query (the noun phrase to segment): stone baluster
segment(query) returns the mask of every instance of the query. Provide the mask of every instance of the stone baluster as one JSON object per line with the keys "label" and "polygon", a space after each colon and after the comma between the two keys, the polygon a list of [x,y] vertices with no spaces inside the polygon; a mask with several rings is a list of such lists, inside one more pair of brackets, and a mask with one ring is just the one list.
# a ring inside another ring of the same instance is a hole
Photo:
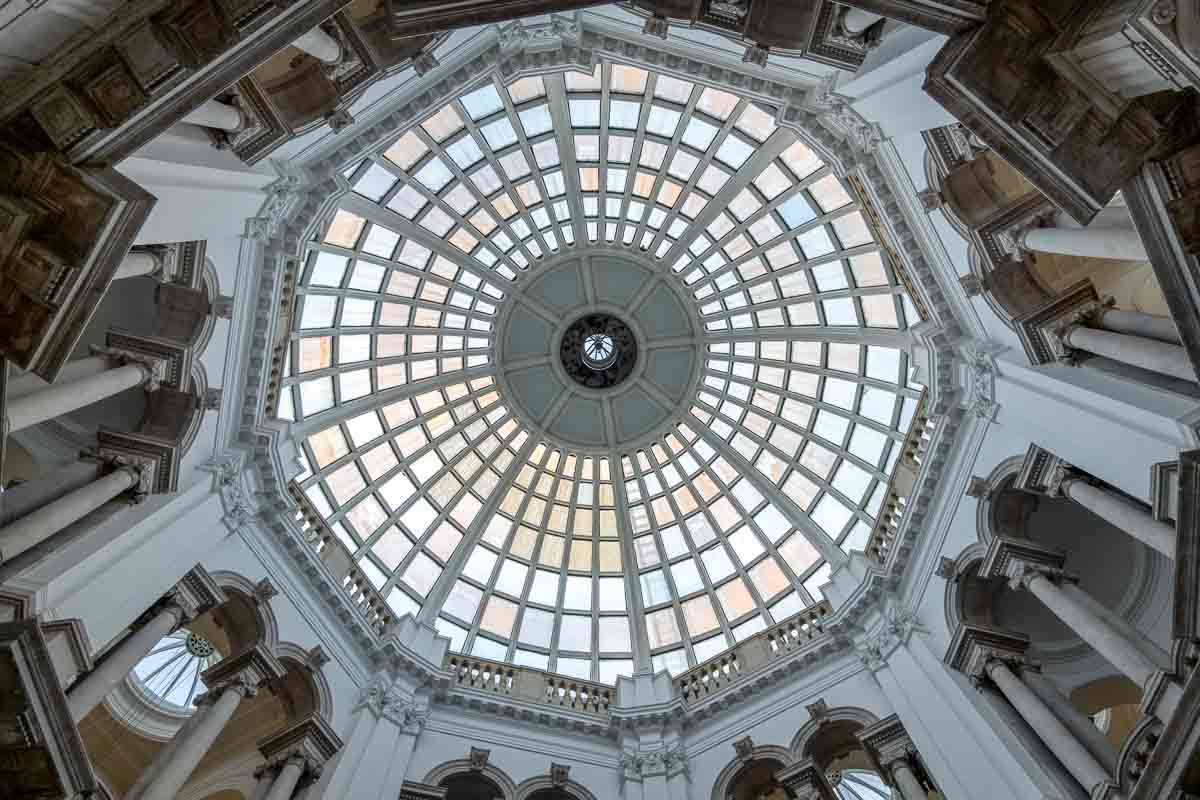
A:
{"label": "stone baluster", "polygon": [[1114,783],[1108,771],[1026,683],[1017,674],[1028,667],[1023,660],[1029,641],[1022,636],[995,629],[963,624],[958,630],[947,654],[946,663],[964,674],[979,686],[990,686],[1002,695],[1038,738],[1055,756],[1067,771],[1090,796],[1097,796]]}
{"label": "stone baluster", "polygon": [[997,537],[993,542],[979,570],[981,578],[1001,577],[1008,578],[1012,587],[1028,590],[1070,629],[1118,670],[1140,687],[1145,687],[1160,667],[1131,638],[1097,614],[1088,598],[1075,584],[1077,580],[1062,569],[1066,555],[1031,541]]}
{"label": "stone baluster", "polygon": [[132,632],[106,654],[102,661],[90,672],[77,681],[67,692],[68,705],[73,719],[78,722],[103,701],[115,687],[123,681],[140,661],[166,636],[224,601],[224,593],[199,564],[183,577],[173,589],[134,623]]}
{"label": "stone baluster", "polygon": [[[109,502],[128,493],[135,502],[148,493],[154,482],[155,465],[152,461],[134,461],[121,458],[107,462],[101,467],[102,475],[17,518],[0,528],[0,563],[6,562],[35,546]],[[55,481],[58,476],[51,476],[48,480]]]}
{"label": "stone baluster", "polygon": [[201,674],[201,679],[210,690],[195,701],[198,707],[195,718],[182,728],[167,747],[160,751],[149,768],[125,796],[124,800],[174,800],[191,774],[237,711],[243,699],[255,696],[261,687],[283,676],[285,670],[276,657],[260,644],[240,654],[227,657]]}
{"label": "stone baluster", "polygon": [[151,355],[118,348],[93,348],[94,354],[109,358],[109,368],[68,382],[56,382],[38,390],[29,392],[8,403],[5,421],[9,434],[63,415],[139,385],[150,391],[154,391],[165,378],[166,362]]}

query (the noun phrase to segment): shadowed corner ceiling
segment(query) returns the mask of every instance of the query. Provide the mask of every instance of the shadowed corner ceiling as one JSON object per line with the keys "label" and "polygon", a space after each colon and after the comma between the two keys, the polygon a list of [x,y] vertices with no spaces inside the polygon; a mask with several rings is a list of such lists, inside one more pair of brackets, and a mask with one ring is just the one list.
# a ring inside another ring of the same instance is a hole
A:
{"label": "shadowed corner ceiling", "polygon": [[[906,329],[917,315],[845,185],[795,131],[775,126],[776,111],[729,89],[607,61],[590,73],[553,72],[506,82],[489,75],[343,173],[350,189],[306,253],[278,411],[303,439],[304,470],[296,483],[397,613],[412,613],[451,639],[450,649],[609,683],[644,662],[676,674],[820,600],[830,554],[862,547],[870,534],[923,388],[909,381]],[[589,314],[617,319],[637,344],[636,360],[626,376],[605,389],[579,383],[562,360],[564,331]]]}

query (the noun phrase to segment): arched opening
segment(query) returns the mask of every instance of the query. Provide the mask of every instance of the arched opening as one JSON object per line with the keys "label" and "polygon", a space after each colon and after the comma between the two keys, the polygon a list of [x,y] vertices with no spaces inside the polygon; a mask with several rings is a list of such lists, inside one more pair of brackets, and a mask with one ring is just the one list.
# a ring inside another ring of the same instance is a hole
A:
{"label": "arched opening", "polygon": [[438,785],[447,789],[446,800],[494,800],[506,796],[501,788],[493,781],[480,772],[463,772],[446,777]]}
{"label": "arched opening", "polygon": [[789,794],[775,776],[785,766],[784,762],[769,758],[758,758],[750,761],[737,773],[724,800],[787,800]]}

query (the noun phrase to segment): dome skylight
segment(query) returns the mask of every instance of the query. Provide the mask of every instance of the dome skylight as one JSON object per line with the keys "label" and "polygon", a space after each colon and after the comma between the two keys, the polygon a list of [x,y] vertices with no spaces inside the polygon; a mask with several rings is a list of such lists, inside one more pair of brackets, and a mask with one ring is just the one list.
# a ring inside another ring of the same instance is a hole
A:
{"label": "dome skylight", "polygon": [[156,700],[175,710],[191,710],[193,699],[208,690],[199,675],[220,660],[221,656],[206,638],[182,629],[163,638],[146,657],[135,666],[132,674],[140,686]]}
{"label": "dome skylight", "polygon": [[[773,112],[727,90],[606,62],[591,73],[548,73],[507,83],[489,77],[344,173],[350,189],[306,257],[278,413],[296,422],[307,464],[299,486],[397,613],[411,612],[449,636],[454,650],[610,683],[641,662],[678,673],[820,600],[832,553],[864,546],[923,388],[909,382],[904,330],[916,314],[844,185],[793,130],[775,127]],[[581,328],[571,354],[593,346],[598,376],[622,369],[625,341],[637,355],[619,381],[588,383],[568,374],[566,332],[591,314],[623,326]]]}

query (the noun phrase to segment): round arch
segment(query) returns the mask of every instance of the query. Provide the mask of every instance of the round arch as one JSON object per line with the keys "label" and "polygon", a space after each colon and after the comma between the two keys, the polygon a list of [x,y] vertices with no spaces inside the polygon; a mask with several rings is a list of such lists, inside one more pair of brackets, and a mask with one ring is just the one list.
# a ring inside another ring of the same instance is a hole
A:
{"label": "round arch", "polygon": [[878,721],[877,715],[860,707],[843,706],[829,709],[818,719],[814,718],[809,719],[794,736],[789,747],[789,751],[792,761],[798,761],[811,757],[816,757],[816,745],[831,725],[837,725],[839,730],[853,726],[864,728]]}
{"label": "round arch", "polygon": [[426,775],[422,782],[429,785],[439,786],[441,782],[456,775],[475,772],[491,781],[501,790],[502,796],[496,800],[517,800],[517,785],[508,775],[491,764],[486,764],[481,768],[473,767],[469,759],[456,759],[437,766]]}
{"label": "round arch", "polygon": [[773,761],[779,763],[781,768],[789,766],[796,761],[789,749],[775,745],[761,745],[754,747],[746,756],[736,755],[721,771],[714,782],[711,800],[726,800],[731,789],[746,768],[757,761]]}
{"label": "round arch", "polygon": [[561,784],[555,784],[552,778],[548,776],[536,776],[525,780],[516,788],[515,800],[530,800],[537,792],[549,789],[557,789],[572,796],[576,800],[598,800],[592,792],[573,780],[569,780]]}
{"label": "round arch", "polygon": [[281,684],[285,689],[282,695],[290,719],[298,719],[314,712],[327,721],[332,721],[333,699],[332,692],[322,670],[311,666],[310,661],[310,652],[291,642],[282,642],[273,650],[287,668],[287,672],[281,680]]}
{"label": "round arch", "polygon": [[210,575],[226,592],[228,600],[212,612],[213,620],[220,626],[231,648],[230,652],[238,652],[261,643],[272,652],[276,652],[279,641],[277,620],[269,602],[263,602],[256,595],[258,585],[240,574],[230,571],[216,571]]}

